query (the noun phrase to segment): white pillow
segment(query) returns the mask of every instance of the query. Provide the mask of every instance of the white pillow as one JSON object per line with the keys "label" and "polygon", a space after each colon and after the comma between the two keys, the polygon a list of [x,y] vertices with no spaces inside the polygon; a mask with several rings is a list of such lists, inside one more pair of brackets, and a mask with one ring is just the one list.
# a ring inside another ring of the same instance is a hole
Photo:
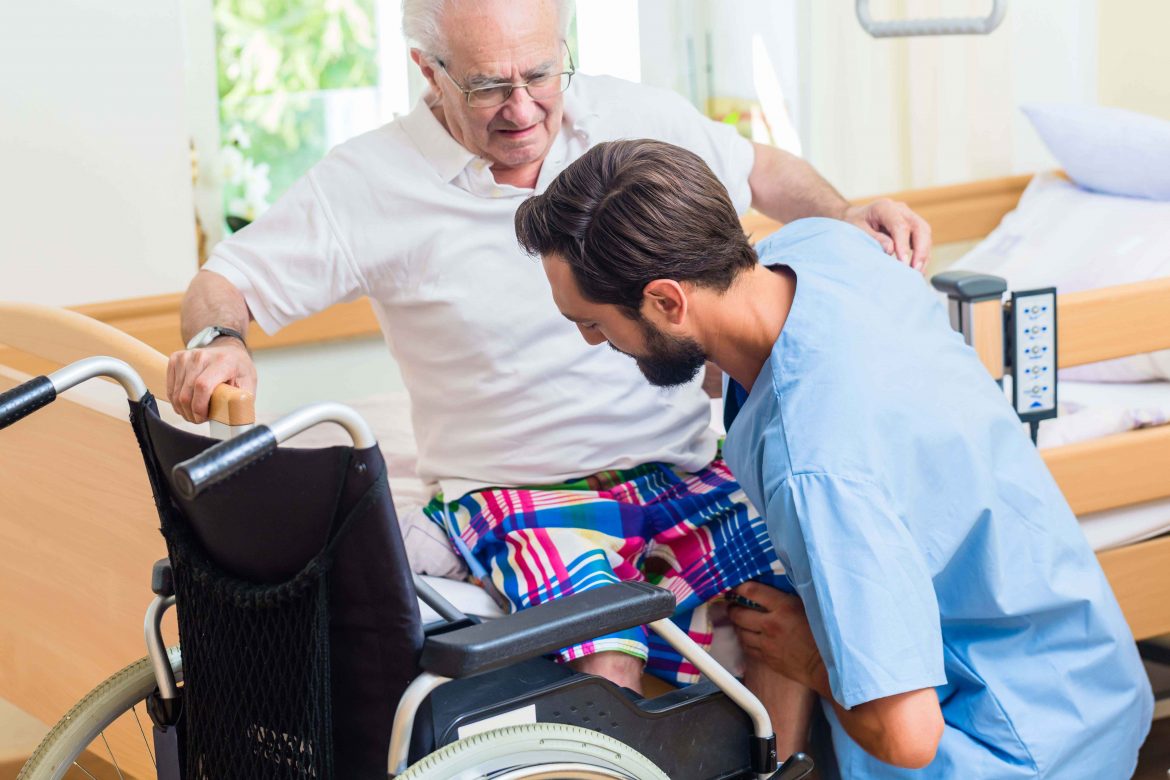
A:
{"label": "white pillow", "polygon": [[1170,121],[1120,109],[1088,105],[1033,104],[1022,108],[1046,146],[1073,180],[1084,189],[1123,196],[1170,201]]}
{"label": "white pillow", "polygon": [[[1029,185],[1015,210],[1006,215],[998,227],[952,267],[959,269],[986,273],[1006,278],[1010,290],[1055,286],[1061,294],[1170,276],[1170,203],[1089,193],[1054,174],[1038,174]],[[1130,382],[1170,378],[1170,350],[1146,355],[1139,355],[1063,370],[1061,378],[1100,382]]]}

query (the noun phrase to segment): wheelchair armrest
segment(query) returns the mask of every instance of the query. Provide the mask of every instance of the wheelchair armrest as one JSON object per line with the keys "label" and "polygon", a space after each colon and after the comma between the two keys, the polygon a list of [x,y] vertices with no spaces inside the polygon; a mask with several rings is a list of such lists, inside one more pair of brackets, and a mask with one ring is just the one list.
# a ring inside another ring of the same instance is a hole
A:
{"label": "wheelchair armrest", "polygon": [[452,678],[461,678],[498,669],[610,633],[669,617],[675,609],[675,598],[669,591],[641,582],[622,582],[561,598],[497,619],[427,638],[423,648],[420,665],[427,672]]}
{"label": "wheelchair armrest", "polygon": [[938,290],[954,300],[966,302],[973,302],[986,299],[999,299],[1007,289],[1007,282],[999,277],[967,271],[948,271],[934,275],[931,279],[931,284]]}

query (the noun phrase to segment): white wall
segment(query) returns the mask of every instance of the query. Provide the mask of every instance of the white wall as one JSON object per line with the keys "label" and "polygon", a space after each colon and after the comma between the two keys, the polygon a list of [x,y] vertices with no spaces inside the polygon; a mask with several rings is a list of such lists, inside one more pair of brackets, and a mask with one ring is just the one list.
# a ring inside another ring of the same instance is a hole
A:
{"label": "white wall", "polygon": [[184,46],[179,3],[156,0],[0,2],[0,214],[0,299],[66,305],[182,291],[196,267],[188,130],[184,107]]}
{"label": "white wall", "polygon": [[1099,72],[1099,96],[1101,104],[1146,113],[1170,121],[1170,3],[1165,0],[1098,0],[1099,36],[1098,40]]}

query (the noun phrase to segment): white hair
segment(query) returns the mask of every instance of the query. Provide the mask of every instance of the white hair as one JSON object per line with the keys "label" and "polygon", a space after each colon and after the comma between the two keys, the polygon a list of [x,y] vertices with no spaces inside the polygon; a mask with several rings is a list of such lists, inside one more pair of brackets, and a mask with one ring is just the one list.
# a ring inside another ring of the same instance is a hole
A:
{"label": "white hair", "polygon": [[[408,42],[428,54],[443,57],[447,56],[445,36],[440,24],[440,19],[446,4],[453,0],[402,0],[402,30]],[[556,4],[558,16],[558,30],[562,37],[566,35],[575,10],[574,0],[546,0]]]}

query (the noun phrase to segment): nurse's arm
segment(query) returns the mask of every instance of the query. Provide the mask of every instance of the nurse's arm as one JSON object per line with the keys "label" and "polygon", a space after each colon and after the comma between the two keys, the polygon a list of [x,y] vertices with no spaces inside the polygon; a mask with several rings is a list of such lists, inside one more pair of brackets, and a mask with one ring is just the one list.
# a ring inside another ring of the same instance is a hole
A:
{"label": "nurse's arm", "polygon": [[[842,725],[850,736],[867,752],[882,761],[900,767],[915,769],[925,767],[933,761],[944,729],[944,723],[939,706],[937,693],[932,687],[875,699],[846,710],[833,700],[833,706]],[[823,690],[817,690],[824,698],[831,700],[826,675]]]}
{"label": "nurse's arm", "polygon": [[785,676],[810,688],[832,703],[843,728],[862,748],[881,761],[904,768],[921,768],[933,761],[945,726],[934,688],[919,689],[873,700],[846,710],[833,699],[826,669],[799,598],[757,583],[746,583],[735,590],[740,595],[763,606],[767,613],[733,606],[729,611],[745,654]]}

